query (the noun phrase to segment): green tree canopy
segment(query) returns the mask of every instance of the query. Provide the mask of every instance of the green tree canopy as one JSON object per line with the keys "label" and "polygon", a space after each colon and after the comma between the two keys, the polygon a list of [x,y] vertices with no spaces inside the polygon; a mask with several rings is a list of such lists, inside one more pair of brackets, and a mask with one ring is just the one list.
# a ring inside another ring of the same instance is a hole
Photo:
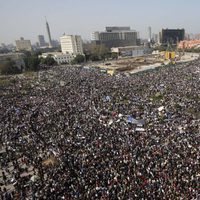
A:
{"label": "green tree canopy", "polygon": [[57,64],[53,57],[50,55],[49,54],[46,58],[42,58],[41,60],[41,64],[45,64],[49,66],[53,66],[53,65]]}
{"label": "green tree canopy", "polygon": [[72,64],[79,64],[84,62],[85,60],[85,56],[83,55],[78,54],[74,59],[73,58]]}
{"label": "green tree canopy", "polygon": [[26,69],[31,71],[35,71],[39,70],[40,58],[39,60],[38,56],[32,55],[31,56],[27,56],[25,59]]}
{"label": "green tree canopy", "polygon": [[113,59],[117,59],[118,57],[118,53],[112,52],[111,55],[112,60]]}
{"label": "green tree canopy", "polygon": [[[109,58],[110,56],[110,52],[108,48],[104,45],[103,44],[101,45],[96,45],[92,47],[91,52],[91,57],[94,61],[97,60],[95,61],[100,60],[105,60],[105,58]],[[98,60],[97,58],[98,56]]]}
{"label": "green tree canopy", "polygon": [[8,75],[21,73],[21,71],[16,65],[14,61],[8,60],[6,61],[5,61],[1,63],[0,64],[0,73],[3,75]]}

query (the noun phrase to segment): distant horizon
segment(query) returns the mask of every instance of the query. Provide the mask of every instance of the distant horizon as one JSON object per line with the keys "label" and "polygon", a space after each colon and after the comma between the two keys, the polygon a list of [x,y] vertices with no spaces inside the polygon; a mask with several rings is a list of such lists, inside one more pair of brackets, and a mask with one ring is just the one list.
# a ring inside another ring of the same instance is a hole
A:
{"label": "distant horizon", "polygon": [[35,44],[38,40],[37,35],[44,35],[46,43],[48,40],[45,22],[46,24],[45,16],[50,26],[51,36],[53,40],[59,40],[63,33],[81,35],[82,39],[87,41],[91,39],[91,33],[95,31],[104,31],[106,26],[128,26],[137,31],[142,39],[148,39],[148,27],[152,27],[152,33],[158,34],[163,28],[173,29],[184,28],[186,33],[199,34],[200,32],[200,27],[198,24],[198,19],[200,18],[200,14],[198,10],[200,6],[200,1],[196,0],[192,0],[188,1],[184,0],[176,0],[176,3],[172,0],[168,0],[167,4],[162,0],[153,0],[155,1],[143,0],[138,1],[130,0],[126,0],[122,2],[118,0],[103,0],[99,1],[89,0],[84,1],[78,0],[60,0],[56,1],[50,0],[45,0],[41,1],[37,0],[27,2],[26,0],[7,0],[1,2],[0,13],[0,18],[2,26],[0,33],[0,43],[11,44],[15,45],[15,41],[22,38],[31,40],[31,44]]}
{"label": "distant horizon", "polygon": [[[48,42],[48,36],[45,34],[38,34],[37,36],[36,34],[36,39],[33,43],[31,39],[27,38],[23,37],[25,36],[20,36],[20,37],[16,39],[12,42],[4,43],[6,42],[1,42],[0,45],[1,47],[1,44],[10,45],[12,44],[15,45],[15,41],[18,40],[20,40],[22,38],[25,40],[29,40],[31,41],[31,45],[35,45],[38,41],[39,43],[38,38],[38,36],[42,35],[43,37],[44,35],[45,42],[49,43]],[[83,42],[88,42],[92,41],[91,38],[92,37],[87,38],[83,38],[81,34],[64,34],[67,35],[80,35],[82,38]],[[159,34],[160,31],[161,32],[162,29],[183,29],[185,28],[161,28],[161,30],[157,33],[153,32],[151,33],[154,34]],[[140,35],[140,31],[139,33],[139,39],[146,40],[148,40],[148,36],[146,33],[146,37],[141,37]],[[200,32],[196,33],[189,33],[185,30],[185,34],[196,35],[200,35]],[[64,35],[63,33],[59,38],[52,38],[52,42],[53,40],[61,42],[60,41],[60,37]],[[102,32],[106,30],[96,30],[93,32],[97,31],[98,32]],[[137,29],[136,31],[138,32]],[[91,33],[90,34],[91,36]],[[52,37],[52,34],[51,36]]]}

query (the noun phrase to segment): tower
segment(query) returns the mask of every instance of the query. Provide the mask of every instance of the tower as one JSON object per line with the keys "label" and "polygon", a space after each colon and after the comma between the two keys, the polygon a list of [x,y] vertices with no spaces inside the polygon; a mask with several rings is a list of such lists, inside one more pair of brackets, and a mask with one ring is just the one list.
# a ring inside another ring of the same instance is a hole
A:
{"label": "tower", "polygon": [[152,39],[152,34],[151,27],[148,27],[149,36],[148,40],[149,40],[150,43]]}
{"label": "tower", "polygon": [[46,19],[46,27],[49,41],[49,47],[52,47],[52,43],[50,31],[49,25]]}

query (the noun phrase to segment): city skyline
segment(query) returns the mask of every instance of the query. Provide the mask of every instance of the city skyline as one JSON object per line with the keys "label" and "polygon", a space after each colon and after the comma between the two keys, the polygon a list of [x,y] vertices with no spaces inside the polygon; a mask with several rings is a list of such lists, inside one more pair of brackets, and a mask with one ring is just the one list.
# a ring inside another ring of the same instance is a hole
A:
{"label": "city skyline", "polygon": [[106,26],[129,26],[140,33],[141,38],[148,38],[148,27],[152,27],[152,33],[158,33],[163,28],[185,28],[187,33],[200,33],[200,26],[197,26],[200,15],[198,9],[200,6],[200,2],[197,0],[185,1],[187,0],[178,0],[175,2],[171,0],[166,1],[162,0],[154,0],[153,2],[148,0],[135,1],[127,0],[123,1],[115,0],[107,0],[96,1],[88,0],[84,1],[78,0],[61,0],[57,1],[49,0],[45,0],[41,1],[37,0],[33,1],[18,0],[7,0],[0,3],[0,18],[2,26],[0,33],[0,43],[14,43],[18,38],[23,37],[31,40],[32,43],[37,42],[37,35],[43,35],[47,39],[48,37],[45,24],[45,17],[46,15],[51,31],[51,35],[52,39],[57,39],[65,33],[68,34],[80,34],[84,40],[89,40],[92,32],[95,31],[104,31]]}

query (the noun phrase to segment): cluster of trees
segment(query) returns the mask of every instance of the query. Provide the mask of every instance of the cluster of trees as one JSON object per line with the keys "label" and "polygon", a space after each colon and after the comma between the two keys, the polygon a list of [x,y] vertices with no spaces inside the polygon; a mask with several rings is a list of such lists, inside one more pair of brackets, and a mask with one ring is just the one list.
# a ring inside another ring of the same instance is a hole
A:
{"label": "cluster of trees", "polygon": [[156,50],[161,51],[166,51],[167,50],[167,46],[165,45],[166,46],[161,45],[160,46],[154,47],[153,50],[158,51]]}
{"label": "cluster of trees", "polygon": [[0,63],[0,73],[3,75],[7,75],[18,74],[22,72],[22,68],[19,68],[14,61],[13,61],[9,59]]}
{"label": "cluster of trees", "polygon": [[52,55],[49,55],[45,58],[40,58],[39,55],[41,55],[41,52],[29,53],[26,52],[25,55],[26,55],[24,59],[26,67],[26,70],[29,71],[38,71],[41,67],[43,65],[52,66],[57,64],[55,60],[50,56]]}
{"label": "cluster of trees", "polygon": [[9,50],[5,48],[6,49],[0,49],[0,54],[7,53],[11,52]]}
{"label": "cluster of trees", "polygon": [[40,58],[36,55],[32,55],[25,58],[25,60],[26,70],[31,71],[38,71],[41,67],[42,65],[51,66],[55,65],[57,64],[55,60],[49,55],[45,58]]}
{"label": "cluster of trees", "polygon": [[118,58],[118,54],[116,53],[111,53],[109,49],[104,45],[100,45],[88,44],[85,48],[85,53],[84,51],[85,56],[81,55],[77,55],[74,59],[71,64],[78,64],[89,61],[104,61],[110,59],[116,59]]}
{"label": "cluster of trees", "polygon": [[72,61],[71,64],[79,64],[84,62],[85,60],[85,56],[83,55],[79,55],[81,54],[77,55]]}
{"label": "cluster of trees", "polygon": [[[83,49],[85,49],[84,55],[78,55],[72,60],[71,64],[80,64],[84,62],[91,61],[102,61],[110,59],[117,59],[119,54],[115,53],[111,53],[109,49],[104,45],[99,45],[91,44],[91,43]],[[55,60],[50,55],[45,58],[41,58],[38,56],[42,54],[42,52],[23,52],[25,56],[24,55],[25,69],[27,71],[36,71],[40,70],[43,66],[52,66],[57,64]],[[14,61],[9,60],[9,61],[2,63],[0,63],[0,70],[1,74],[12,74],[21,73],[23,69],[20,69],[16,66]]]}
{"label": "cluster of trees", "polygon": [[110,56],[110,52],[108,48],[104,45],[94,45],[96,46],[92,46],[90,57],[91,62],[92,61],[96,61],[108,59]]}
{"label": "cluster of trees", "polygon": [[39,60],[38,56],[34,55],[29,55],[31,56],[26,56],[24,60],[25,62],[27,72],[28,71],[35,71],[39,70],[40,58]]}
{"label": "cluster of trees", "polygon": [[[45,58],[41,58],[38,56],[42,53],[39,52],[33,53],[32,54],[29,52],[24,52],[25,56],[24,57],[24,62],[26,67],[25,68],[26,71],[37,71],[41,69],[43,65],[44,66],[52,66],[57,64],[55,60],[49,55]],[[0,63],[0,73],[6,75],[11,74],[15,74],[22,73],[23,69],[16,65],[16,62],[9,59],[5,61]]]}
{"label": "cluster of trees", "polygon": [[85,46],[85,52],[84,52],[86,57],[86,61],[100,61],[108,59],[116,59],[118,58],[118,54],[116,53],[111,53],[110,49],[108,48],[104,45],[103,44],[99,45],[91,44],[92,43],[88,44],[84,44]]}

